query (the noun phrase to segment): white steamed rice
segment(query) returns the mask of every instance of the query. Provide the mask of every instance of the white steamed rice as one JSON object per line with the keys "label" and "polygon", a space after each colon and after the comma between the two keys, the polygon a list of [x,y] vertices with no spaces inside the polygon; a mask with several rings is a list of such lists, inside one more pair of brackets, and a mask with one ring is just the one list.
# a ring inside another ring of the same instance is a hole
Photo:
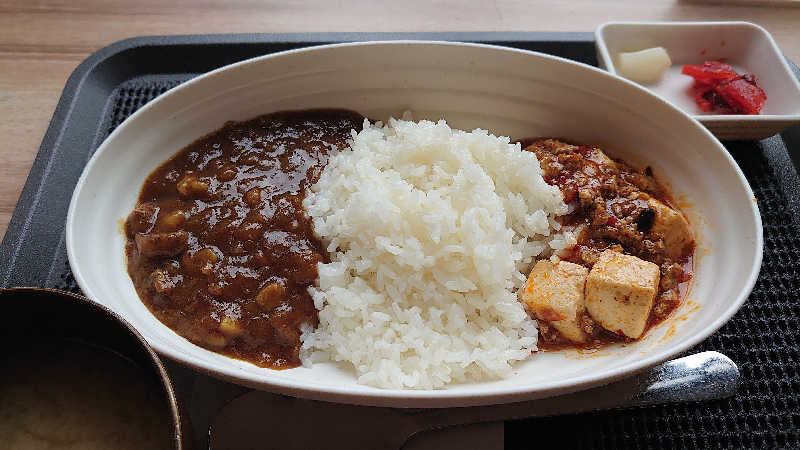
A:
{"label": "white steamed rice", "polygon": [[311,187],[303,204],[313,220],[315,234],[326,244],[332,263],[319,265],[319,289],[310,288],[321,320],[316,330],[304,329],[302,355],[305,364],[323,360],[350,362],[357,372],[359,383],[382,388],[432,389],[456,382],[502,378],[511,374],[513,363],[528,358],[536,348],[537,328],[515,296],[534,260],[575,244],[571,232],[559,232],[555,217],[568,211],[557,188],[544,183],[536,155],[521,150],[519,145],[479,129],[470,133],[452,129],[444,122],[390,120],[387,126],[364,123],[364,130],[354,135],[350,147],[332,158],[317,183]]}

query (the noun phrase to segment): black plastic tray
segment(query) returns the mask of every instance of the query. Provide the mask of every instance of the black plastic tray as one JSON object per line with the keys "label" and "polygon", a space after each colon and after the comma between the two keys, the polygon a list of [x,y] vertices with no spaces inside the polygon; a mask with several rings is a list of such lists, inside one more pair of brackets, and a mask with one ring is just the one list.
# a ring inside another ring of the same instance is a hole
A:
{"label": "black plastic tray", "polygon": [[[724,352],[739,364],[744,379],[738,395],[732,399],[688,405],[668,406],[511,422],[506,423],[507,437],[556,441],[561,448],[674,447],[790,447],[800,445],[800,235],[800,184],[796,165],[800,157],[800,126],[760,142],[727,142],[727,146],[751,183],[760,206],[765,232],[765,260],[756,288],[744,307],[725,327],[690,352],[713,350]],[[76,69],[67,83],[0,248],[0,287],[37,286],[80,292],[71,275],[64,246],[64,224],[70,196],[80,174],[92,153],[111,131],[139,107],[169,89],[201,73],[251,57],[305,46],[348,41],[413,39],[481,42],[544,52],[596,65],[593,35],[589,33],[326,33],[318,34],[268,34],[144,37],[118,42],[93,54]],[[187,401],[192,402],[192,387],[204,384],[218,392],[217,398],[203,398],[204,405],[189,405],[199,436],[217,405],[245,389],[201,377],[172,363],[170,368],[177,384],[185,387]]]}

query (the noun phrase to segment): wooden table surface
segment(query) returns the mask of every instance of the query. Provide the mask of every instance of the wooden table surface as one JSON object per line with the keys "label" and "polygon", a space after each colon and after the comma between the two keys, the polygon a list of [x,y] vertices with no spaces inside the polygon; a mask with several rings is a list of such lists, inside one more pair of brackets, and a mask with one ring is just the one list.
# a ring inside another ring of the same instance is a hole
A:
{"label": "wooden table surface", "polygon": [[794,61],[800,61],[800,37],[795,29],[800,20],[800,0],[723,0],[699,2],[668,0],[572,0],[568,1],[500,0],[465,2],[453,0],[357,1],[328,0],[280,1],[236,0],[225,2],[210,0],[0,0],[0,237],[4,234],[31,165],[67,78],[79,63],[93,52],[116,41],[134,36],[209,33],[344,31],[593,31],[600,23],[611,20],[746,20],[760,24],[770,31],[786,55]]}

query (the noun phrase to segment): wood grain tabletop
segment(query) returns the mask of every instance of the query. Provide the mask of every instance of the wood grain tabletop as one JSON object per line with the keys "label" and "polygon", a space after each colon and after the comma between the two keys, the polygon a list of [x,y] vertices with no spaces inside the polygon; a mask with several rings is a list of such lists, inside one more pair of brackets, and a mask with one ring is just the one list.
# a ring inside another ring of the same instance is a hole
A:
{"label": "wood grain tabletop", "polygon": [[785,54],[794,61],[800,62],[800,41],[796,27],[800,20],[800,0],[726,0],[704,1],[660,0],[573,0],[569,1],[493,0],[467,2],[454,0],[398,1],[359,0],[317,0],[289,1],[234,0],[223,2],[212,0],[0,0],[0,236],[4,235],[19,195],[67,78],[80,62],[95,51],[116,41],[134,36],[212,33],[247,33],[349,31],[592,31],[601,23],[612,20],[744,20],[758,23],[770,31]]}

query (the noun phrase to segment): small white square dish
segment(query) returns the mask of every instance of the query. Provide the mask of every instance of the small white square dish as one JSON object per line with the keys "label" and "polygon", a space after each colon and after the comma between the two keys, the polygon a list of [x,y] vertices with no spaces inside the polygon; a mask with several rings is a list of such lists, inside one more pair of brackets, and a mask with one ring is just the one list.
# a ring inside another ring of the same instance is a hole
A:
{"label": "small white square dish", "polygon": [[[800,85],[771,35],[763,28],[755,24],[746,22],[610,22],[600,25],[595,33],[599,65],[614,75],[621,75],[617,57],[620,52],[632,52],[654,47],[663,47],[669,55],[672,63],[660,79],[654,83],[641,85],[667,100],[697,119],[721,140],[739,140],[762,139],[776,134],[793,125],[800,124]],[[693,89],[694,79],[680,73],[684,64],[701,64],[705,61],[721,61],[731,65],[739,73],[754,74],[768,98],[759,115],[727,114],[704,113],[695,103]]]}

